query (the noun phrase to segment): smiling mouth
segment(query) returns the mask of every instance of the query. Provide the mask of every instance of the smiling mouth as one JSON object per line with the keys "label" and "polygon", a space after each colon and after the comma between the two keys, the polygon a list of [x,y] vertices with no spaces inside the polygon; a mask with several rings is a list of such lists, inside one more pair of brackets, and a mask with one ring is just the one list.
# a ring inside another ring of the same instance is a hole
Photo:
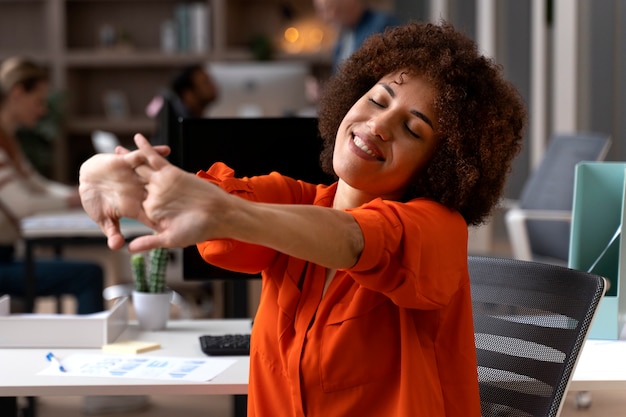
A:
{"label": "smiling mouth", "polygon": [[380,161],[384,161],[384,159],[378,155],[376,154],[368,147],[366,145],[359,137],[355,136],[353,136],[353,141],[356,146],[370,156]]}

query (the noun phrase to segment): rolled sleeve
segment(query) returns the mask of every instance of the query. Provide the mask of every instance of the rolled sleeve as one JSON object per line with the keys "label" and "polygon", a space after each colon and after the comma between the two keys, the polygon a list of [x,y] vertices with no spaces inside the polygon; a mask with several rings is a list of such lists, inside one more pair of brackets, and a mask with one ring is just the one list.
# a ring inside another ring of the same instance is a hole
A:
{"label": "rolled sleeve", "polygon": [[352,267],[346,269],[355,280],[364,287],[374,291],[384,293],[398,304],[406,307],[425,309],[437,308],[448,303],[463,281],[465,274],[459,272],[466,270],[467,256],[467,226],[461,215],[431,200],[419,199],[406,203],[383,200],[379,199],[348,211],[355,219],[361,228],[364,239],[364,247],[357,263]]}

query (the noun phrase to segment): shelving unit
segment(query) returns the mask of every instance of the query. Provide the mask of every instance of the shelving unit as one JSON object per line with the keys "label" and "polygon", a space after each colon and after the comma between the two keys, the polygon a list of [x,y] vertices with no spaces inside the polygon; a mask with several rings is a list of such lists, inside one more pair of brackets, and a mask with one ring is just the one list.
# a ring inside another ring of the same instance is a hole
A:
{"label": "shelving unit", "polygon": [[[58,141],[55,152],[55,179],[67,182],[76,182],[79,165],[93,153],[90,138],[91,132],[96,129],[108,130],[118,135],[123,143],[130,144],[134,133],[140,132],[150,136],[156,123],[145,115],[145,106],[164,87],[174,72],[186,64],[213,61],[253,60],[248,44],[253,37],[260,34],[272,37],[294,16],[313,14],[312,3],[308,0],[198,0],[191,1],[171,0],[0,0],[0,13],[3,23],[0,27],[0,60],[15,54],[28,56],[48,66],[51,73],[54,88],[65,93],[66,110],[65,133]],[[209,48],[201,52],[164,52],[161,46],[161,26],[165,21],[174,19],[178,5],[203,1],[208,7]],[[104,98],[110,91],[121,92],[128,110],[126,118],[106,117]],[[108,26],[129,41],[121,44],[103,47],[103,31]],[[329,61],[324,53],[305,56],[314,65],[324,65]],[[291,59],[288,54],[278,54],[275,59]]]}

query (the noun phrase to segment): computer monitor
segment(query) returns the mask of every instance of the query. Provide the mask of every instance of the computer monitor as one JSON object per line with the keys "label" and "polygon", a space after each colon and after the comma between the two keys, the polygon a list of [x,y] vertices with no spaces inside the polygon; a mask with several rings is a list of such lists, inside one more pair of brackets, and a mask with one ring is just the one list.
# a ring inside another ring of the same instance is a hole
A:
{"label": "computer monitor", "polygon": [[[322,171],[319,160],[322,143],[318,133],[316,118],[304,117],[289,117],[285,118],[217,118],[181,119],[181,132],[182,168],[190,172],[208,169],[214,162],[223,162],[234,169],[236,177],[261,175],[276,171],[284,175],[316,184],[322,183],[329,184],[333,179]],[[230,271],[210,265],[201,258],[195,246],[183,248],[182,268],[183,272],[183,280],[217,280],[248,279],[255,277],[248,274]]]}
{"label": "computer monitor", "polygon": [[181,106],[183,106],[180,100],[171,91],[164,91],[162,94],[163,103],[156,117],[157,124],[157,128],[150,140],[153,145],[168,145],[171,151],[167,158],[174,165],[181,167],[181,158],[180,129],[180,121],[185,111]]}
{"label": "computer monitor", "polygon": [[308,111],[311,106],[306,97],[306,80],[310,73],[309,65],[305,62],[296,61],[276,62],[215,62],[208,64],[207,70],[212,76],[220,91],[218,99],[207,109],[207,116],[213,118],[238,117],[275,117],[296,116]]}

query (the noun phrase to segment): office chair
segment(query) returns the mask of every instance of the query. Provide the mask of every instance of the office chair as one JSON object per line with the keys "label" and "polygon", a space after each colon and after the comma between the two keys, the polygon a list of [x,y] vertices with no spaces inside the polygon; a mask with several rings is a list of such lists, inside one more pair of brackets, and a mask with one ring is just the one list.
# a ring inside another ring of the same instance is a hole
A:
{"label": "office chair", "polygon": [[605,279],[597,275],[556,265],[510,259],[470,256],[468,259],[471,285],[481,404],[483,417],[556,417],[560,412],[572,374],[596,310],[605,291]]}
{"label": "office chair", "polygon": [[539,166],[530,176],[524,185],[518,201],[509,205],[505,215],[505,222],[514,259],[542,261],[567,266],[569,247],[571,214],[573,199],[575,165],[583,161],[603,161],[611,144],[610,136],[596,133],[557,134],[551,138],[544,156]]}

